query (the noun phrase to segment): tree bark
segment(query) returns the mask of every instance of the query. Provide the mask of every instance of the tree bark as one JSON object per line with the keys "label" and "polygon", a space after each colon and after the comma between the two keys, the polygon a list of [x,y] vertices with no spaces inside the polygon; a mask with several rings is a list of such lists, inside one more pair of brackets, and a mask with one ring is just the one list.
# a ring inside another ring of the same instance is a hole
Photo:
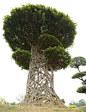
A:
{"label": "tree bark", "polygon": [[80,73],[79,65],[77,68]]}
{"label": "tree bark", "polygon": [[54,77],[53,70],[52,66],[49,65],[49,67],[51,71],[51,80],[50,85],[52,86],[50,86],[52,89],[53,92],[54,88]]}
{"label": "tree bark", "polygon": [[54,90],[54,76],[52,66],[51,69],[51,75],[48,71],[47,60],[45,56],[43,54],[39,53],[39,49],[38,46],[32,46],[31,49],[31,57],[29,69],[29,72],[27,81],[26,94],[24,102],[24,105],[56,105],[61,108],[65,108],[66,106],[64,105],[56,94]]}

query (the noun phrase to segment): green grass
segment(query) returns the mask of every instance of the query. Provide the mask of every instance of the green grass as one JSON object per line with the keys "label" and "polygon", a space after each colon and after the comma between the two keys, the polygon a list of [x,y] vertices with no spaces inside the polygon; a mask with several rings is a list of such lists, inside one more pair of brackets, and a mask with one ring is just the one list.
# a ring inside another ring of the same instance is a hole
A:
{"label": "green grass", "polygon": [[65,108],[50,107],[46,107],[48,106],[44,107],[32,106],[24,106],[16,105],[12,105],[0,104],[0,112],[86,112],[86,106],[74,108],[71,109],[67,108],[63,109]]}

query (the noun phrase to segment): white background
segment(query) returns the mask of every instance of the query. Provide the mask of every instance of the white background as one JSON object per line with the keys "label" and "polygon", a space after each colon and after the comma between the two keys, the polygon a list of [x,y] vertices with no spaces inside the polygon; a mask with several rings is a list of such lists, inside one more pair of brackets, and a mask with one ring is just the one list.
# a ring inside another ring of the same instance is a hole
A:
{"label": "white background", "polygon": [[[12,8],[19,7],[23,4],[31,3],[32,4],[43,4],[43,5],[52,7],[57,9],[57,10],[69,15],[72,20],[77,23],[77,34],[75,38],[73,46],[68,49],[70,54],[72,58],[76,56],[82,56],[86,58],[86,50],[85,52],[86,46],[86,5],[85,0],[51,0],[53,1],[47,0],[14,0],[4,0],[0,1],[0,97],[4,97],[8,102],[16,102],[16,96],[18,96],[20,94],[25,94],[28,71],[24,70],[22,70],[16,65],[14,60],[11,58],[12,54],[12,52],[8,45],[3,38],[3,18],[5,15],[9,15]],[[79,71],[76,70],[78,69],[73,69],[69,67],[66,69],[55,72],[54,80],[55,85],[54,83],[55,90],[57,94],[61,99],[64,98],[66,102],[66,105],[69,105],[69,102],[73,100],[77,102],[77,101],[82,99],[86,100],[86,96],[85,94],[81,94],[76,92],[77,88],[81,86],[81,81],[77,79],[71,79],[72,75]],[[81,71],[86,70],[86,67],[80,67]]]}

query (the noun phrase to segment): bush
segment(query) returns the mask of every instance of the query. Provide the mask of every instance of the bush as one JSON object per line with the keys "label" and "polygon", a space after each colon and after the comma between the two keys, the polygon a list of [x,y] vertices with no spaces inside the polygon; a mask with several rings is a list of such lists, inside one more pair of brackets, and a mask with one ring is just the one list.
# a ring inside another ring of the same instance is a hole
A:
{"label": "bush", "polygon": [[0,104],[3,104],[5,100],[4,98],[0,98]]}
{"label": "bush", "polygon": [[63,99],[60,100],[65,104],[65,100]]}
{"label": "bush", "polygon": [[9,102],[4,101],[4,105],[5,104],[9,105]]}
{"label": "bush", "polygon": [[14,102],[12,103],[9,104],[11,105],[16,105],[16,103]]}
{"label": "bush", "polygon": [[67,108],[77,108],[77,106],[75,105],[71,105]]}

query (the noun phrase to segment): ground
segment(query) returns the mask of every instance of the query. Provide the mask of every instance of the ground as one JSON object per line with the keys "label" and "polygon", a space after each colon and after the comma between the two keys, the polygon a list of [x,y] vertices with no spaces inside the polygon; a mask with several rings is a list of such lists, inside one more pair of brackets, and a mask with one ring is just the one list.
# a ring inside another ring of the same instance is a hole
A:
{"label": "ground", "polygon": [[24,106],[16,105],[12,105],[0,104],[0,112],[86,112],[86,106],[75,108],[72,109],[64,108],[51,107],[45,106],[47,107],[32,106]]}

